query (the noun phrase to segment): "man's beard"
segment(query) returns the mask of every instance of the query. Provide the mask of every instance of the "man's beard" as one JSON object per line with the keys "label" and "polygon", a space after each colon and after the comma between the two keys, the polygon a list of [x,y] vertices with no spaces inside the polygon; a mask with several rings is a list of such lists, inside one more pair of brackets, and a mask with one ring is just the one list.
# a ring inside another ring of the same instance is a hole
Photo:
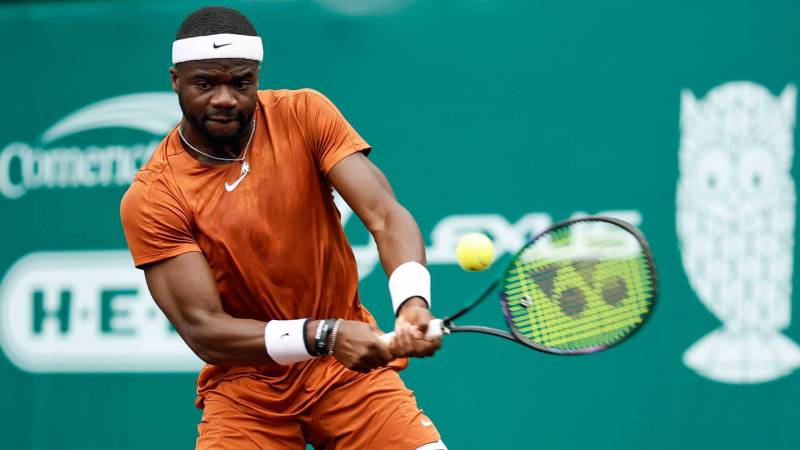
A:
{"label": "man's beard", "polygon": [[[184,116],[201,135],[209,142],[216,145],[235,145],[240,141],[252,120],[255,108],[251,111],[229,112],[222,110],[217,111],[209,115],[205,111],[199,116],[192,116],[187,113],[183,102],[182,95],[178,93],[179,104]],[[212,132],[206,128],[205,121],[209,116],[220,117],[225,117],[234,120],[238,120],[239,124],[235,131],[225,133],[218,133]]]}

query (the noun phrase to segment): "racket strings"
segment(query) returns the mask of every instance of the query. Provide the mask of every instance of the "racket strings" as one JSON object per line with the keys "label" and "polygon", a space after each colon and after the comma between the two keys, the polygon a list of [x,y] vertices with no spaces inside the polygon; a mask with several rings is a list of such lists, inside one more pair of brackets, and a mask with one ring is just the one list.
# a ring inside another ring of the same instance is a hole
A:
{"label": "racket strings", "polygon": [[630,309],[617,313],[598,316],[596,320],[579,326],[566,326],[556,330],[547,328],[546,320],[533,325],[528,319],[514,324],[515,328],[530,339],[548,346],[566,346],[571,348],[571,343],[579,347],[590,344],[587,339],[597,339],[599,343],[605,343],[608,338],[613,339],[621,335],[626,335],[630,328],[634,328],[644,320],[639,313],[631,314]]}
{"label": "racket strings", "polygon": [[[627,334],[630,328],[634,327],[640,323],[643,319],[639,318],[623,317],[622,318],[606,319],[599,323],[577,327],[561,332],[557,332],[546,334],[533,334],[532,339],[549,346],[554,347],[564,346],[568,348],[573,348],[573,346],[581,347],[587,345],[608,343],[609,340],[613,340],[620,336]],[[524,333],[523,328],[518,329]]]}
{"label": "racket strings", "polygon": [[637,326],[642,320],[641,309],[637,304],[624,306],[611,311],[591,312],[587,313],[587,318],[583,320],[566,320],[552,324],[554,317],[559,313],[544,314],[537,329],[529,328],[533,338],[542,341],[547,345],[555,346],[569,344],[584,345],[586,339],[593,338],[604,340],[609,337],[613,337],[626,332],[629,328]]}
{"label": "racket strings", "polygon": [[[520,331],[526,334],[533,334],[534,339],[544,340],[548,345],[557,345],[566,344],[572,341],[585,339],[601,333],[612,333],[617,335],[616,331],[625,331],[623,327],[634,326],[642,320],[641,302],[630,301],[621,306],[622,299],[616,291],[612,291],[610,298],[607,294],[604,300],[613,308],[604,310],[599,308],[604,308],[595,305],[595,311],[586,311],[587,317],[580,321],[578,317],[584,307],[582,302],[580,308],[571,307],[569,303],[565,307],[563,300],[557,308],[551,299],[539,299],[536,305],[545,305],[538,311],[530,310],[528,316],[536,315],[538,324],[531,324],[527,317],[518,317],[516,321]],[[571,287],[563,292],[583,299],[583,294],[573,294],[580,291],[580,287]],[[563,319],[564,314],[572,319]],[[529,327],[524,326],[527,321]],[[617,288],[612,285],[612,290]]]}
{"label": "racket strings", "polygon": [[[594,322],[600,322],[600,325],[604,325],[624,319],[635,321],[637,323],[642,316],[640,307],[637,305],[631,305],[622,307],[618,310],[605,313],[599,313],[594,316]],[[591,330],[593,327],[592,322],[577,326],[568,324],[555,327],[550,327],[546,329],[550,336],[565,336],[568,330],[581,331]],[[526,327],[530,330],[542,331],[544,327],[533,324],[529,317],[517,317],[512,319],[520,331],[524,331]],[[549,317],[541,316],[537,316],[538,322],[545,323],[559,314],[550,312]]]}
{"label": "racket strings", "polygon": [[634,306],[607,314],[597,314],[592,322],[584,321],[583,325],[577,326],[571,324],[555,327],[548,325],[550,317],[544,317],[532,324],[530,319],[526,317],[515,320],[514,326],[528,338],[548,346],[559,346],[567,344],[574,344],[579,347],[590,344],[586,339],[597,338],[602,344],[609,338],[613,339],[620,335],[627,334],[629,328],[637,326],[643,319],[638,307]]}
{"label": "racket strings", "polygon": [[523,251],[507,273],[504,282],[505,299],[511,325],[526,338],[540,345],[562,350],[578,350],[611,344],[628,335],[642,323],[649,313],[654,295],[652,269],[638,241],[632,247],[631,238],[620,238],[618,227],[602,224],[614,230],[599,230],[601,236],[612,236],[577,246],[571,241],[570,229],[555,230],[543,242],[543,248],[537,248],[536,242]]}

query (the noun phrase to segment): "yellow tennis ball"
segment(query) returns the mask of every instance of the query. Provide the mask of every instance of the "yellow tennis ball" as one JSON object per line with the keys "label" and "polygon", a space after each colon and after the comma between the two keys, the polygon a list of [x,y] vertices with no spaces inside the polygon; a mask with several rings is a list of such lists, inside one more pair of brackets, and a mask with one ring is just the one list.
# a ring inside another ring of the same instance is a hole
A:
{"label": "yellow tennis ball", "polygon": [[494,246],[491,240],[485,234],[479,233],[470,233],[461,237],[457,245],[456,253],[458,262],[462,269],[469,271],[482,271],[488,268],[492,263],[494,259]]}

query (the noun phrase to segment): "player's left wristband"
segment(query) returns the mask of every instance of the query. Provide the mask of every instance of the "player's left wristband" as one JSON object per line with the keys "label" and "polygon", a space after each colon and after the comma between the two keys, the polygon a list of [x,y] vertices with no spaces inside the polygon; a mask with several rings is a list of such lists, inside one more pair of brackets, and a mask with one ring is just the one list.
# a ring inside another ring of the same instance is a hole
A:
{"label": "player's left wristband", "polygon": [[315,356],[309,353],[306,340],[306,324],[309,319],[297,319],[295,320],[272,320],[267,322],[264,335],[266,350],[270,358],[279,364],[283,365],[287,365],[315,358]]}
{"label": "player's left wristband", "polygon": [[431,303],[431,291],[430,287],[431,283],[430,275],[426,267],[419,263],[414,261],[409,261],[398,266],[392,273],[389,279],[389,289],[395,315],[403,303],[411,297],[420,297],[425,300],[430,309]]}

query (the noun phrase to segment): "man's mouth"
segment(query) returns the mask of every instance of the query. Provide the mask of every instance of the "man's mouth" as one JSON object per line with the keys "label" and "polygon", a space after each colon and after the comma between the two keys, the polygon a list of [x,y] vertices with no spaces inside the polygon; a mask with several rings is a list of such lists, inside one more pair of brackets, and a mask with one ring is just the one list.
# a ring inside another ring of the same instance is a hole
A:
{"label": "man's mouth", "polygon": [[212,116],[207,118],[207,120],[222,123],[230,123],[228,122],[238,121],[238,119],[234,117],[226,117]]}

